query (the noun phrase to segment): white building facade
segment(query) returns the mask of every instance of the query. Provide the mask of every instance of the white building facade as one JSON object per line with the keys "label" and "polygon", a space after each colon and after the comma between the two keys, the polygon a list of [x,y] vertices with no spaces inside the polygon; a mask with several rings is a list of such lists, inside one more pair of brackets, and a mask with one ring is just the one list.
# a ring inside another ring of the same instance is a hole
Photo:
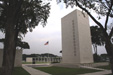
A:
{"label": "white building facade", "polygon": [[62,24],[62,63],[75,64],[89,63],[93,63],[93,57],[91,43],[90,29],[89,24],[89,18],[87,14],[82,12],[78,10],[76,10],[72,12],[67,15],[61,19],[62,21],[61,20]]}

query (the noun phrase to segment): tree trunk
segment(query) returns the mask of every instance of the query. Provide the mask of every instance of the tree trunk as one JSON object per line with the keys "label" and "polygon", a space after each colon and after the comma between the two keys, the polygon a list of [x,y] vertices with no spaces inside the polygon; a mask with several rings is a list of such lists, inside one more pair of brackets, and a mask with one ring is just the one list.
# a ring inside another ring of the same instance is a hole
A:
{"label": "tree trunk", "polygon": [[24,1],[22,0],[10,0],[9,3],[9,4],[6,9],[5,12],[6,10],[6,17],[7,17],[5,25],[5,39],[4,46],[3,57],[2,68],[1,72],[2,71],[0,75],[12,75],[12,70],[13,72],[15,58],[16,50],[16,44],[18,36],[18,29],[17,31],[18,26],[16,25],[18,22],[18,20],[19,14],[18,14],[21,8],[21,3]]}
{"label": "tree trunk", "polygon": [[110,63],[112,74],[113,75],[113,55],[110,59]]}
{"label": "tree trunk", "polygon": [[113,75],[113,44],[111,42],[109,37],[106,37],[106,43],[105,47],[109,57],[110,61],[109,63],[110,63],[112,74]]}
{"label": "tree trunk", "polygon": [[95,44],[93,44],[94,52],[94,54],[97,54],[97,45]]}
{"label": "tree trunk", "polygon": [[97,52],[97,45],[95,46],[96,52],[97,56],[98,55]]}
{"label": "tree trunk", "polygon": [[105,47],[109,57],[110,61],[109,63],[110,63],[112,73],[113,75],[113,47],[109,46],[111,45],[106,45]]}
{"label": "tree trunk", "polygon": [[5,30],[6,28],[5,39],[4,46],[3,57],[2,68],[1,72],[2,71],[0,75],[12,75],[12,73],[14,65],[15,56],[16,48],[16,37],[17,39],[16,33],[14,27],[14,21],[13,23],[14,19],[13,17],[8,17],[7,21],[5,25],[6,25]]}

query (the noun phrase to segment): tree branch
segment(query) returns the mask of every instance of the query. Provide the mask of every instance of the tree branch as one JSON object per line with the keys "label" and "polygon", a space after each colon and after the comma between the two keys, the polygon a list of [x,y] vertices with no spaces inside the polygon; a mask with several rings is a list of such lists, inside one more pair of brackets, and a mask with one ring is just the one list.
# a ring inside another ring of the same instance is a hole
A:
{"label": "tree branch", "polygon": [[111,38],[113,34],[113,26],[109,35],[109,38]]}
{"label": "tree branch", "polygon": [[101,29],[104,29],[101,23],[96,20],[90,13],[91,12],[89,12],[78,3],[78,0],[76,0],[76,2],[77,6],[86,12],[91,18],[91,20],[92,18],[94,22],[99,26],[100,26]]}
{"label": "tree branch", "polygon": [[112,4],[113,1],[111,0],[111,5],[108,11],[105,24],[105,32],[107,29],[107,25],[110,13],[113,5]]}
{"label": "tree branch", "polygon": [[0,6],[3,10],[4,8],[4,7],[1,3]]}

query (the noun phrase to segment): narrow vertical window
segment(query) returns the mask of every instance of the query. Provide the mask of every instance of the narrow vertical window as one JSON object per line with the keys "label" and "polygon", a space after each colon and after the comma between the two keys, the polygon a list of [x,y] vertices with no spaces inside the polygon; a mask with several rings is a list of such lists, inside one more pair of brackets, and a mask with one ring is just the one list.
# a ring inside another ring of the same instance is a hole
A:
{"label": "narrow vertical window", "polygon": [[75,33],[75,29],[74,20],[72,20],[72,25],[73,29],[72,27],[73,35],[73,40],[74,52],[74,56],[76,56],[76,42]]}

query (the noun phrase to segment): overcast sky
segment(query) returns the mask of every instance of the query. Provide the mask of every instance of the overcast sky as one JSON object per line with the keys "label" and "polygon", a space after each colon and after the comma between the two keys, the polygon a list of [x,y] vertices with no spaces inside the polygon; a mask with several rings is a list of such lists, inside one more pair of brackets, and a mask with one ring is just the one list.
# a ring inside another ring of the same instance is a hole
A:
{"label": "overcast sky", "polygon": [[[60,55],[61,57],[61,53],[58,52],[61,50],[62,50],[61,37],[61,18],[68,14],[77,8],[73,7],[75,8],[70,8],[72,7],[65,8],[65,5],[62,3],[58,4],[57,5],[56,0],[52,0],[51,3],[50,18],[49,16],[48,21],[45,27],[43,27],[39,24],[33,31],[34,32],[28,32],[25,36],[23,40],[29,43],[30,47],[30,49],[27,49],[23,50],[24,55],[25,54],[29,54],[36,53],[34,54],[48,53],[48,52],[56,55]],[[103,48],[105,47],[100,47],[98,48],[98,52],[99,54],[103,53],[106,53],[105,49]],[[95,24],[90,18],[90,25],[95,25]],[[48,45],[44,45],[48,40],[49,42],[49,44]],[[2,33],[0,36],[1,37],[3,37]],[[2,47],[1,45],[0,43],[0,47]],[[96,15],[95,12],[94,15]],[[101,21],[103,24],[102,20]]]}
{"label": "overcast sky", "polygon": [[[24,40],[29,42],[30,48],[31,46],[30,50],[25,50],[22,52],[27,54],[32,53],[48,53],[46,52],[52,53],[57,55],[61,55],[62,54],[58,52],[61,50],[62,50],[62,46],[61,42],[62,44],[61,40],[62,42],[61,37],[61,18],[68,14],[74,10],[76,9],[76,7],[72,8],[71,7],[65,8],[65,4],[62,3],[58,4],[57,5],[56,0],[52,0],[51,4],[50,17],[48,18],[48,22],[46,26],[44,28],[40,25],[35,28],[32,33],[28,33],[25,37]],[[105,47],[99,47],[98,50],[99,48],[98,52],[99,54],[102,53],[106,53],[105,49],[103,48]],[[90,21],[90,25],[95,25],[95,24],[91,19]],[[44,44],[48,41],[49,41],[49,44],[45,46]],[[94,15],[96,15],[95,12]]]}

